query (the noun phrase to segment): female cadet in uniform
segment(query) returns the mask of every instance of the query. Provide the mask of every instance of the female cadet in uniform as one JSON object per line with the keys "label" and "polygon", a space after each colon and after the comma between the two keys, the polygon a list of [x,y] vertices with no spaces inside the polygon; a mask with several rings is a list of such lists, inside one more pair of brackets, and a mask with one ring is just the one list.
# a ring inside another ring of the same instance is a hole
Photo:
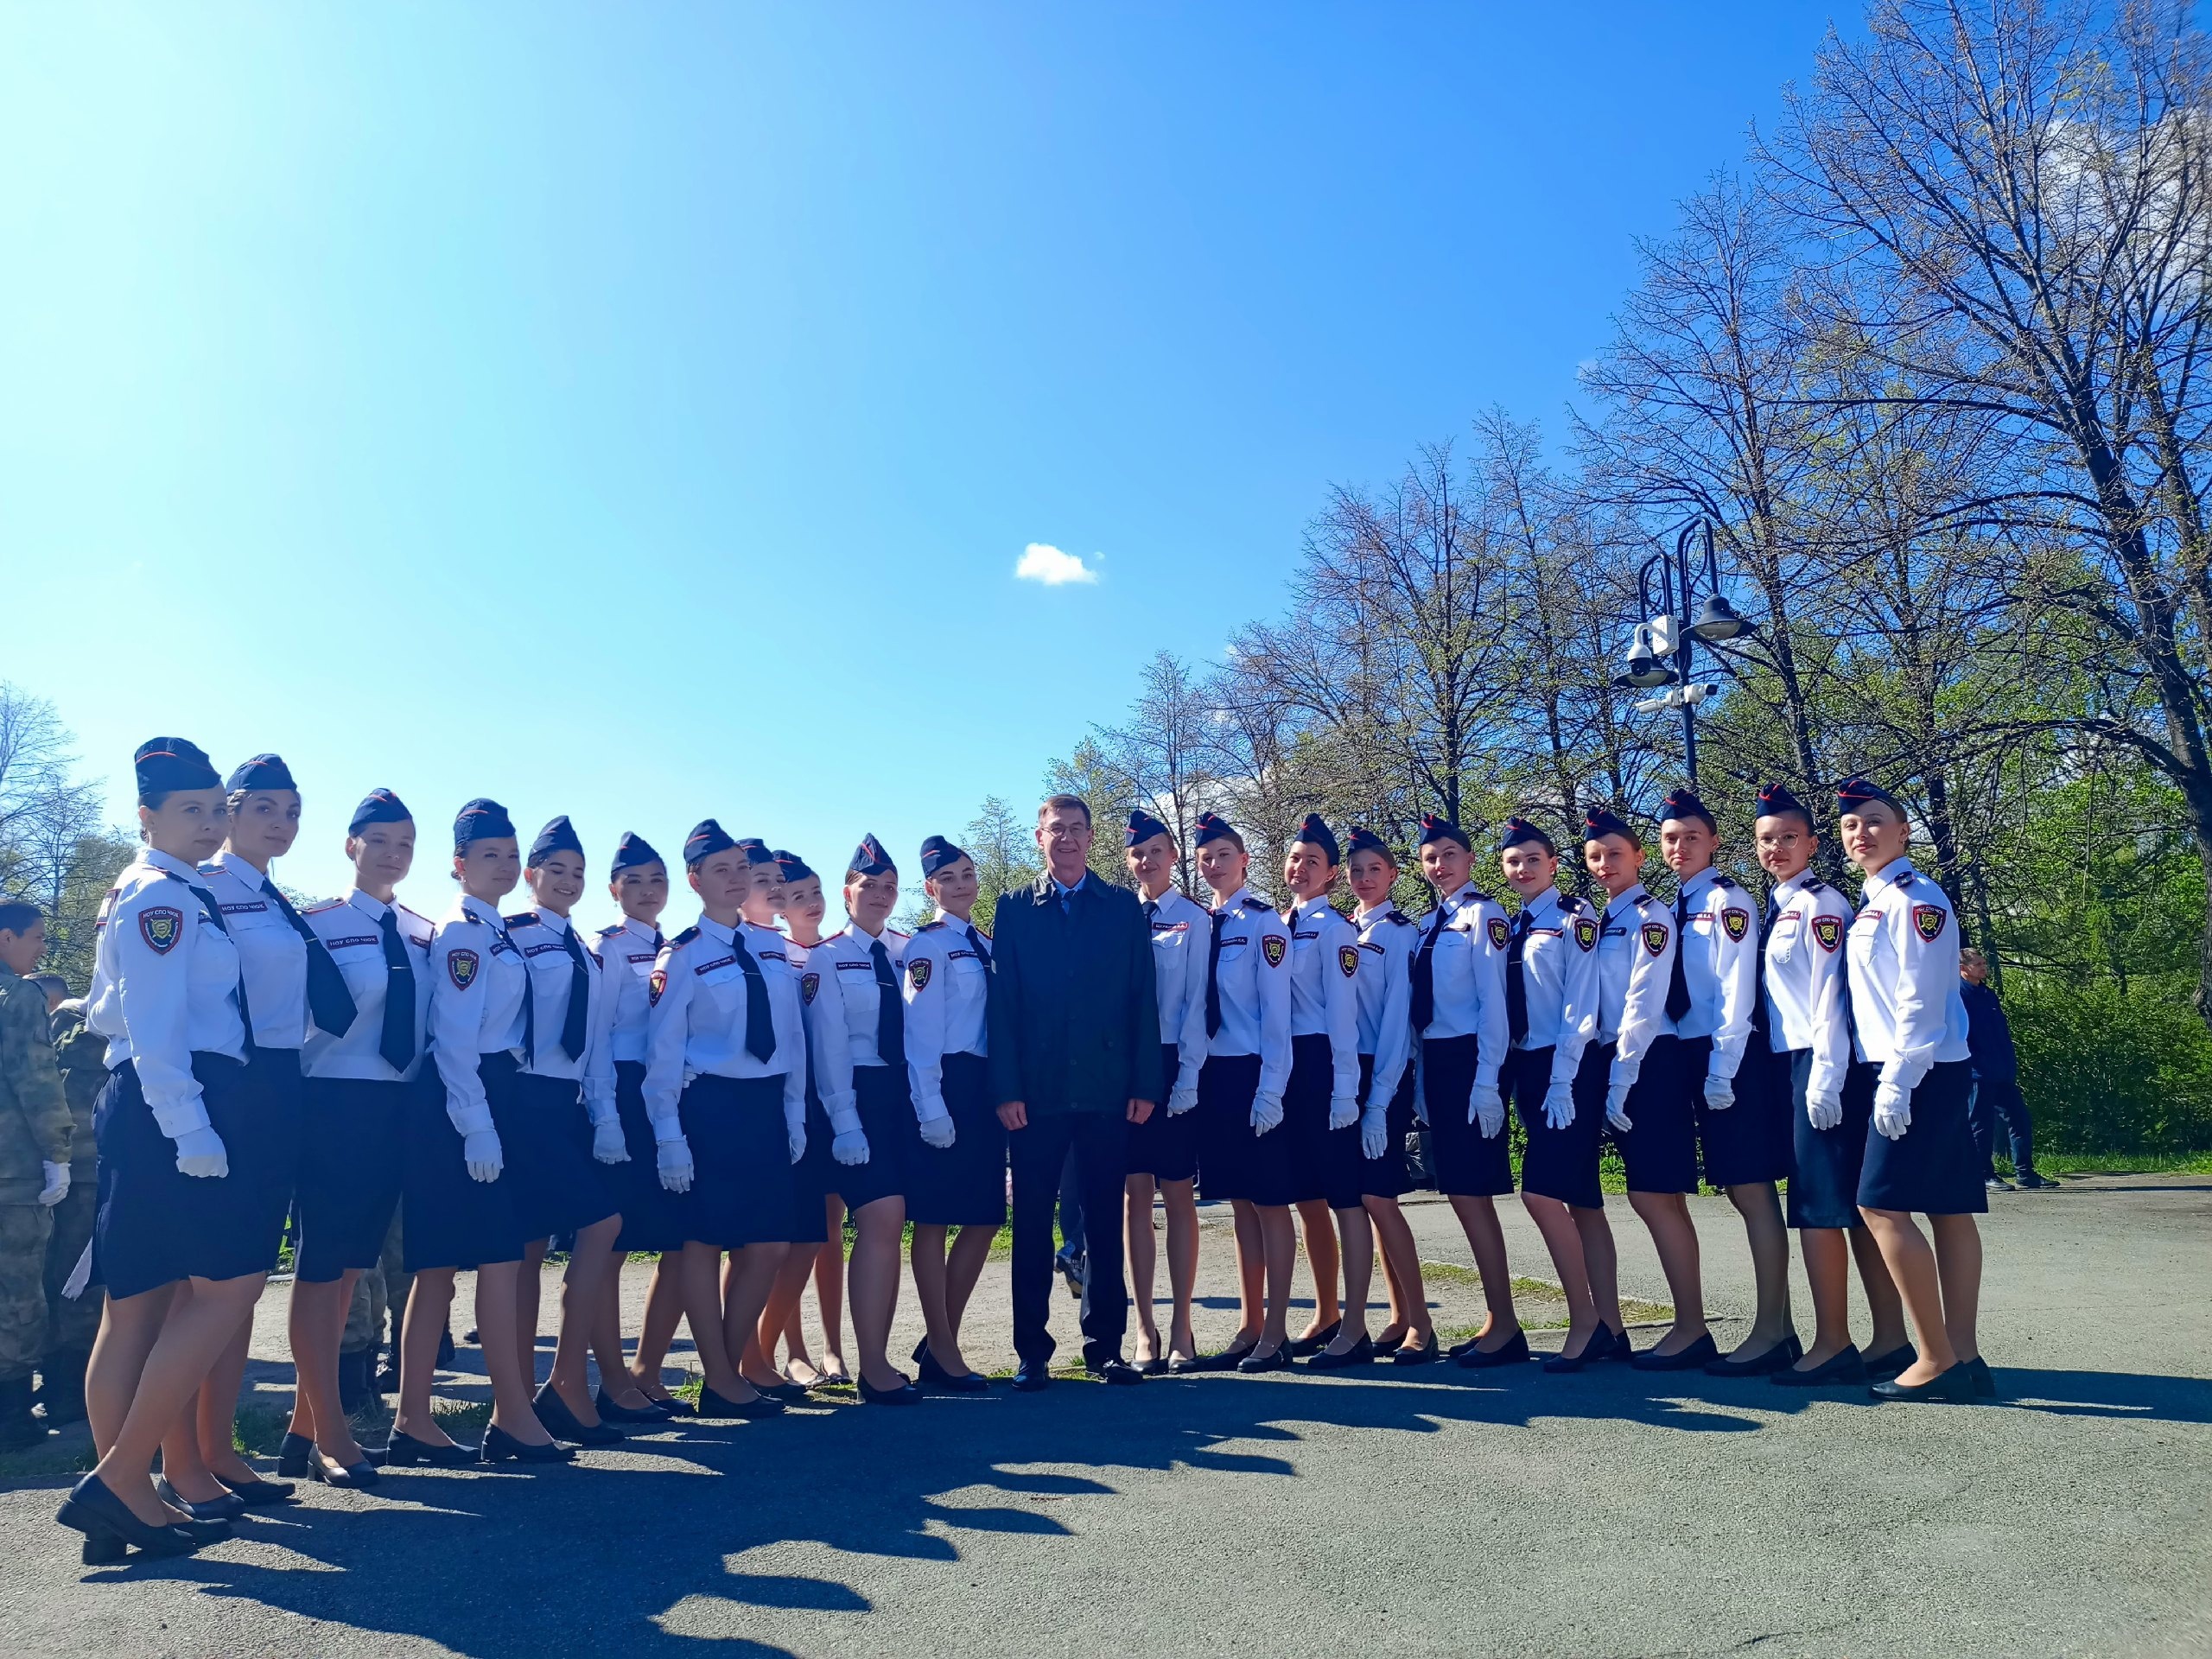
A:
{"label": "female cadet in uniform", "polygon": [[[1201,953],[1211,930],[1207,912],[1173,885],[1177,846],[1166,824],[1139,810],[1130,814],[1126,832],[1126,861],[1151,931],[1165,1077],[1170,1089],[1166,1105],[1128,1129],[1124,1209],[1130,1291],[1138,1328],[1136,1368],[1148,1374],[1192,1370],[1198,1357],[1191,1316],[1199,1242],[1195,1195],[1198,1078],[1205,1057],[1205,963]],[[1155,1255],[1153,1216],[1155,1189],[1165,1210],[1171,1310],[1167,1343],[1163,1346],[1153,1309]]]}
{"label": "female cadet in uniform", "polygon": [[1601,807],[1586,815],[1583,852],[1586,869],[1607,894],[1599,945],[1598,1062],[1586,1058],[1577,1076],[1576,1112],[1603,1110],[1622,1154],[1630,1205],[1649,1230],[1675,1306],[1675,1324],[1657,1344],[1633,1353],[1624,1332],[1613,1351],[1641,1370],[1699,1369],[1719,1354],[1704,1321],[1698,1241],[1686,1199],[1698,1186],[1694,1133],[1688,1096],[1679,1084],[1678,1040],[1665,1007],[1677,944],[1672,915],[1643,886],[1640,874],[1645,855],[1641,839],[1624,820]]}
{"label": "female cadet in uniform", "polygon": [[289,1325],[297,1382],[289,1432],[279,1457],[328,1478],[367,1461],[342,1409],[340,1370],[347,1362],[361,1367],[357,1383],[366,1392],[369,1348],[342,1359],[340,1352],[354,1286],[366,1268],[377,1266],[400,1197],[406,1107],[419,1089],[428,1014],[429,921],[397,902],[395,888],[411,869],[416,831],[409,810],[390,789],[377,789],[356,806],[343,844],[354,876],[347,896],[308,910],[304,917],[343,976],[358,1012],[347,1032],[311,1031],[302,1054],[305,1071],[302,1145],[295,1206],[297,1236]]}
{"label": "female cadet in uniform", "polygon": [[[705,1378],[696,1409],[699,1417],[765,1417],[781,1414],[784,1402],[755,1390],[737,1369],[787,1251],[794,1190],[791,1168],[804,1154],[806,1063],[797,984],[778,945],[775,961],[761,961],[761,942],[742,912],[753,881],[747,852],[711,818],[692,830],[683,852],[690,881],[702,905],[701,920],[668,941],[653,969],[645,1092],[664,1184],[687,1197],[682,1206],[683,1302]],[[721,1262],[726,1249],[733,1259],[725,1288]]]}
{"label": "female cadet in uniform", "polygon": [[849,1285],[862,1398],[906,1403],[912,1383],[888,1363],[886,1349],[898,1296],[909,1151],[915,1123],[905,1057],[906,1007],[900,979],[908,937],[887,925],[898,899],[898,871],[874,836],[866,836],[849,859],[842,893],[850,924],[809,952],[807,972],[817,976],[810,1034],[818,1094],[833,1130],[833,1195],[856,1224]]}
{"label": "female cadet in uniform", "polygon": [[601,958],[584,947],[569,914],[584,891],[587,863],[580,840],[565,814],[547,823],[529,849],[524,876],[535,904],[504,919],[529,971],[535,1045],[516,1079],[514,1108],[506,1114],[493,1103],[525,1242],[512,1337],[524,1379],[534,1380],[542,1265],[553,1236],[572,1235],[554,1363],[534,1402],[537,1416],[557,1438],[590,1446],[619,1443],[622,1432],[601,1421],[587,1384],[587,1357],[622,1220],[604,1170],[630,1159],[617,1103],[610,1035],[613,1001]]}
{"label": "female cadet in uniform", "polygon": [[[1293,1346],[1293,1353],[1311,1355],[1313,1369],[1331,1370],[1371,1363],[1376,1351],[1366,1321],[1374,1260],[1374,1234],[1362,1200],[1358,1046],[1358,934],[1328,900],[1338,877],[1342,858],[1334,836],[1318,815],[1308,814],[1286,855],[1283,882],[1295,901],[1290,908],[1293,1068],[1285,1094],[1285,1122],[1295,1201],[1316,1285],[1316,1309],[1312,1326]],[[1339,1307],[1338,1295],[1339,1238],[1344,1297]]]}
{"label": "female cadet in uniform", "polygon": [[[803,1289],[792,1297],[782,1328],[787,1351],[787,1375],[807,1388],[845,1386],[850,1380],[842,1357],[844,1205],[830,1188],[836,1185],[832,1131],[820,1098],[818,1082],[810,1064],[808,1161],[814,1160],[818,1138],[823,1166],[814,1186],[823,1216],[823,1243],[813,1252],[794,1251],[794,1255],[810,1262],[824,1330],[823,1364],[817,1365],[805,1341],[799,1300]],[[826,902],[818,874],[795,853],[778,849],[774,855],[783,885],[782,912],[792,966],[801,976],[803,1011],[809,1023],[809,1052],[811,1058],[811,1023],[820,977],[810,969],[811,953],[822,942]]]}
{"label": "female cadet in uniform", "polygon": [[[1918,1357],[1895,1377],[1871,1385],[1876,1397],[1903,1402],[1994,1395],[1994,1382],[1979,1353],[1976,1328],[1982,1258],[1975,1214],[1986,1211],[1986,1193],[1967,1116],[1969,1072],[1966,1018],[1958,968],[1959,931],[1949,899],[1937,884],[1915,872],[1908,857],[1910,828],[1896,798],[1865,779],[1852,779],[1837,791],[1843,850],[1867,876],[1862,903],[1847,936],[1852,1018],[1860,1058],[1878,1069],[1857,1200],[1901,1295],[1917,1341]],[[1914,1211],[1928,1215],[1934,1249],[1912,1219]]]}
{"label": "female cadet in uniform", "polygon": [[[991,965],[988,942],[971,920],[978,885],[974,861],[941,836],[926,839],[919,853],[926,891],[938,914],[910,939],[905,957],[906,1051],[919,1144],[909,1147],[906,1209],[913,1225],[910,1259],[926,1332],[916,1357],[922,1382],[962,1393],[984,1391],[988,1381],[967,1364],[958,1342],[962,1315],[1006,1215],[1007,1135],[987,1086],[985,1011]],[[948,1230],[959,1230],[948,1252]]]}
{"label": "female cadet in uniform", "polygon": [[1415,1118],[1415,1072],[1410,1014],[1411,962],[1417,931],[1392,899],[1399,868],[1387,844],[1368,830],[1355,828],[1349,840],[1348,880],[1359,905],[1354,920],[1363,961],[1356,982],[1359,1000],[1361,1194],[1382,1257],[1390,1303],[1390,1320],[1375,1343],[1378,1352],[1389,1351],[1395,1364],[1425,1363],[1439,1358],[1417,1249],[1398,1201],[1411,1185],[1403,1148]]}
{"label": "female cadet in uniform", "polygon": [[1573,1371],[1627,1346],[1618,1297],[1617,1255],[1599,1181],[1602,1108],[1578,1109],[1573,1086],[1598,1023],[1599,918],[1586,903],[1556,887],[1558,861],[1554,842],[1540,829],[1517,816],[1508,820],[1501,843],[1501,871],[1522,900],[1510,929],[1504,988],[1510,1050],[1500,1082],[1521,1119],[1526,1138],[1522,1180],[1523,1204],[1544,1238],[1569,1306],[1570,1324],[1560,1353],[1544,1361],[1547,1371]]}
{"label": "female cadet in uniform", "polygon": [[1757,1376],[1794,1363],[1802,1352],[1789,1315],[1789,1242],[1776,1184],[1788,1177],[1792,1156],[1787,1103],[1773,1082],[1770,1051],[1751,1041],[1758,994],[1759,933],[1747,890],[1713,868],[1718,829],[1710,812],[1695,794],[1679,789],[1669,792],[1660,811],[1661,856],[1679,879],[1674,912],[1678,948],[1666,1008],[1678,1032],[1678,1080],[1697,1127],[1705,1181],[1726,1192],[1744,1221],[1754,1268],[1755,1312],[1752,1325],[1735,1351],[1708,1362],[1710,1374],[1722,1376]]}
{"label": "female cadet in uniform", "polygon": [[[531,1382],[516,1342],[518,1282],[526,1236],[498,1121],[513,1122],[521,1099],[521,1065],[540,1041],[559,1039],[537,1031],[527,964],[497,910],[520,879],[522,858],[514,827],[501,804],[480,797],[463,806],[454,824],[453,873],[462,891],[434,930],[429,957],[430,1050],[439,1084],[410,1103],[404,1168],[402,1246],[412,1284],[402,1328],[399,1399],[385,1463],[454,1465],[473,1460],[548,1463],[569,1460],[574,1451],[554,1441],[532,1408]],[[474,1268],[476,1319],[494,1406],[480,1448],[456,1445],[433,1417],[431,1395],[439,1342],[446,1326],[457,1270]]]}
{"label": "female cadet in uniform", "polygon": [[1206,988],[1207,1058],[1199,1078],[1199,1162],[1205,1196],[1231,1201],[1240,1281],[1240,1326],[1229,1348],[1198,1363],[1203,1369],[1262,1372],[1291,1368],[1287,1311],[1297,1243],[1289,1207],[1294,1191],[1287,1139],[1279,1133],[1292,1064],[1289,931],[1274,912],[1245,886],[1249,861],[1242,836],[1231,825],[1210,811],[1198,820],[1196,843],[1200,874],[1217,899],[1211,914]]}
{"label": "female cadet in uniform", "polygon": [[[302,800],[286,764],[276,755],[262,753],[238,766],[226,781],[226,845],[200,872],[201,880],[219,907],[240,958],[244,999],[250,1015],[246,1081],[260,1118],[244,1159],[233,1148],[231,1179],[251,1184],[277,1221],[290,1207],[299,1166],[303,1090],[300,1055],[310,1026],[335,1036],[346,1034],[356,1020],[355,1001],[327,950],[269,875],[269,865],[289,850],[298,834]],[[223,1485],[252,1478],[234,1446],[234,1427],[251,1337],[251,1319],[242,1321],[198,1394],[194,1412],[164,1439],[163,1470],[172,1493],[194,1504],[229,1506]],[[311,1443],[289,1441],[278,1473],[363,1487],[376,1484],[376,1470],[359,1451],[346,1466],[334,1467],[310,1456]]]}
{"label": "female cadet in uniform", "polygon": [[230,1174],[232,1142],[240,1154],[262,1124],[244,1077],[247,1046],[238,957],[219,906],[201,883],[197,865],[221,843],[226,812],[221,782],[202,751],[181,738],[154,738],[133,755],[143,849],[122,872],[102,907],[87,1009],[88,1028],[106,1039],[110,1077],[98,1109],[100,1200],[93,1234],[96,1272],[108,1295],[86,1375],[86,1401],[98,1462],[62,1504],[56,1519],[83,1534],[86,1562],[116,1562],[130,1546],[152,1554],[181,1554],[227,1529],[223,1522],[191,1522],[158,1497],[149,1470],[155,1452],[257,1300],[276,1255],[281,1217],[272,1226],[262,1195]]}
{"label": "female cadet in uniform", "polygon": [[[1783,786],[1770,784],[1758,797],[1755,836],[1759,861],[1775,881],[1761,933],[1764,967],[1761,1030],[1752,1040],[1766,1042],[1789,1085],[1795,1154],[1788,1194],[1788,1225],[1799,1230],[1816,1321],[1812,1345],[1794,1365],[1773,1371],[1771,1381],[1792,1387],[1863,1382],[1878,1364],[1880,1376],[1894,1376],[1915,1357],[1905,1339],[1902,1303],[1855,1203],[1872,1107],[1873,1069],[1853,1064],[1843,947],[1852,918],[1848,901],[1808,868],[1818,842],[1808,810]],[[1854,1255],[1873,1319],[1873,1360],[1866,1359],[1849,1335],[1848,1273]]]}
{"label": "female cadet in uniform", "polygon": [[1509,1046],[1503,968],[1509,927],[1502,910],[1471,883],[1472,849],[1465,831],[1447,818],[1424,814],[1419,851],[1423,874],[1439,897],[1436,909],[1422,922],[1411,966],[1410,1020],[1420,1041],[1423,1112],[1431,1130],[1438,1187],[1450,1200],[1475,1257],[1484,1289],[1488,1315],[1479,1335],[1450,1351],[1462,1366],[1482,1368],[1525,1362],[1530,1354],[1513,1301],[1504,1238],[1495,1205],[1495,1196],[1513,1191],[1509,1145],[1498,1079]]}

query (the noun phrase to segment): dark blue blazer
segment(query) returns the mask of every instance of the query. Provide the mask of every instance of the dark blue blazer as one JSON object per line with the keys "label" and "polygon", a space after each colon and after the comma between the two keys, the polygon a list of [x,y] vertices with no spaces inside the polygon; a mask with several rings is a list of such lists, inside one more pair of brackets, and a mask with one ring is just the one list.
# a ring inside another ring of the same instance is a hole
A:
{"label": "dark blue blazer", "polygon": [[1164,1086],[1151,932],[1135,893],[1091,874],[1077,890],[1065,914],[1050,877],[999,898],[992,929],[994,960],[987,1009],[989,1077],[994,1102],[1023,1101],[1031,1115],[1123,1110],[1131,1097],[1160,1102]]}

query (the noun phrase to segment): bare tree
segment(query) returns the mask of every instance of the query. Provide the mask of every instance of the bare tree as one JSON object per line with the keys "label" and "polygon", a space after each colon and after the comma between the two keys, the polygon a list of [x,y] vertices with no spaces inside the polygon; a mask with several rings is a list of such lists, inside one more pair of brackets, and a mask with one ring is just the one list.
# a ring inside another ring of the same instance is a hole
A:
{"label": "bare tree", "polygon": [[1215,802],[1216,781],[1206,762],[1212,707],[1202,683],[1186,662],[1163,650],[1144,666],[1140,692],[1126,722],[1114,727],[1093,727],[1092,735],[1102,762],[1117,779],[1116,795],[1163,818],[1179,849],[1178,884],[1187,895],[1194,891],[1193,827],[1198,816]]}

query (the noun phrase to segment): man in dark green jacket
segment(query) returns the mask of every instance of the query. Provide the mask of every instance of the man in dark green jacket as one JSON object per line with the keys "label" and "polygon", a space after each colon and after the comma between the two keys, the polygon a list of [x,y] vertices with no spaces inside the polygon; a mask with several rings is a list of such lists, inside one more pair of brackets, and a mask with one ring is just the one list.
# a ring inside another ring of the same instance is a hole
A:
{"label": "man in dark green jacket", "polygon": [[990,1080],[1001,1118],[1008,1130],[1012,1178],[1012,1290],[1018,1389],[1046,1387],[1055,1344],[1048,1328],[1053,1255],[1052,1216],[1063,1169],[1072,1147],[1083,1194],[1090,1269],[1080,1313],[1086,1368],[1111,1382],[1140,1382],[1142,1376],[1121,1356],[1128,1318],[1121,1229],[1128,1125],[1145,1122],[1164,1090],[1149,925],[1134,893],[1088,872],[1091,816],[1080,798],[1058,794],[1040,806],[1036,836],[1047,870],[1031,887],[1001,896],[995,912],[988,1018]]}

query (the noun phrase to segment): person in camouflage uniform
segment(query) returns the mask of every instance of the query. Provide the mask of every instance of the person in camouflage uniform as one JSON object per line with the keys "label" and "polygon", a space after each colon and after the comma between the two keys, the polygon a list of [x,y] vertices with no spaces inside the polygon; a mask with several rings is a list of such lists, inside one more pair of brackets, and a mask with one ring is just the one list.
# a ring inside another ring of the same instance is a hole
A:
{"label": "person in camouflage uniform", "polygon": [[70,1182],[71,1119],[49,1037],[45,992],[25,980],[44,951],[43,921],[36,906],[22,901],[0,902],[0,1450],[20,1449],[43,1440],[47,1427],[32,1414],[32,1375],[46,1338],[45,1258],[53,1221],[51,1207],[65,1196]]}
{"label": "person in camouflage uniform", "polygon": [[73,1122],[71,1179],[67,1192],[53,1209],[53,1228],[47,1250],[44,1280],[48,1319],[38,1398],[49,1427],[83,1421],[83,1377],[103,1312],[104,1293],[95,1286],[72,1300],[60,1292],[91,1239],[97,1210],[98,1155],[93,1127],[97,1101],[107,1081],[105,1040],[87,1028],[84,1000],[70,999],[54,1010],[51,1026],[53,1044]]}
{"label": "person in camouflage uniform", "polygon": [[[387,1232],[378,1266],[364,1270],[357,1281],[341,1344],[340,1358],[341,1402],[349,1414],[364,1405],[372,1395],[397,1393],[397,1350],[407,1296],[412,1281],[403,1267],[401,1217],[396,1214]],[[378,1369],[377,1357],[386,1344],[387,1316],[392,1358],[388,1370]]]}

